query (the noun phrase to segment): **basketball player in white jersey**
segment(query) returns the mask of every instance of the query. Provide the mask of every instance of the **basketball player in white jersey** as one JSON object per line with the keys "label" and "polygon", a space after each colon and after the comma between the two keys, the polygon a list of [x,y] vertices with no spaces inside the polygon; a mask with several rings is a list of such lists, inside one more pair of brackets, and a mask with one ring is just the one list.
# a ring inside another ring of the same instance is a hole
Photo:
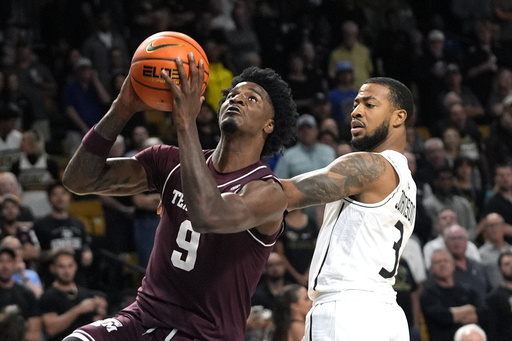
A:
{"label": "basketball player in white jersey", "polygon": [[358,152],[347,154],[337,159],[325,168],[303,174],[282,182],[289,200],[288,209],[326,204],[324,218],[311,264],[309,279],[309,295],[313,302],[313,306],[308,315],[304,340],[323,341],[346,340],[359,341],[409,340],[409,331],[405,314],[396,302],[396,294],[392,287],[402,252],[413,230],[416,211],[416,187],[403,154],[406,146],[406,120],[413,112],[413,98],[407,87],[392,78],[371,78],[362,85],[354,102],[351,125],[352,144]]}

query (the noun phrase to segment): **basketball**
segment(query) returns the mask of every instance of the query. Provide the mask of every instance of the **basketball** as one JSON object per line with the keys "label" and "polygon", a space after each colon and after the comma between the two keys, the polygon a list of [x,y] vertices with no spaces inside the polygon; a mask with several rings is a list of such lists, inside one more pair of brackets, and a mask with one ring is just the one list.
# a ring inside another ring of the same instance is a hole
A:
{"label": "basketball", "polygon": [[187,35],[182,33],[171,31],[163,31],[150,36],[139,45],[132,58],[130,72],[132,85],[136,93],[147,105],[155,109],[163,111],[172,111],[172,94],[170,89],[161,75],[161,70],[166,70],[170,78],[178,85],[180,81],[177,66],[175,62],[177,57],[181,57],[187,76],[189,72],[188,54],[192,51],[198,64],[201,59],[204,61],[204,82],[202,90],[203,95],[209,80],[209,65],[207,57],[203,49],[194,39]]}

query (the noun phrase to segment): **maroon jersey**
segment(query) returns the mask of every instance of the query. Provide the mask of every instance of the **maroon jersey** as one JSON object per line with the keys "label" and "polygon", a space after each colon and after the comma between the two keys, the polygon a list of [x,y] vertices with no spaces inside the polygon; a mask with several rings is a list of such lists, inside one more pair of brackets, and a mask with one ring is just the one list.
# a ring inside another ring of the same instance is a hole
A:
{"label": "maroon jersey", "polygon": [[[183,196],[178,148],[170,146],[160,145],[144,150],[135,156],[147,171],[149,187],[161,193],[163,209],[148,267],[137,297],[137,302],[142,312],[142,321],[146,327],[175,328],[201,340],[244,340],[246,321],[250,311],[250,299],[254,292],[269,254],[281,230],[272,236],[264,236],[254,229],[232,234],[198,233],[193,230]],[[267,166],[260,162],[231,173],[223,174],[216,172],[212,164],[210,152],[205,152],[205,160],[218,186],[220,192],[239,192],[246,183],[256,180],[277,180]]]}

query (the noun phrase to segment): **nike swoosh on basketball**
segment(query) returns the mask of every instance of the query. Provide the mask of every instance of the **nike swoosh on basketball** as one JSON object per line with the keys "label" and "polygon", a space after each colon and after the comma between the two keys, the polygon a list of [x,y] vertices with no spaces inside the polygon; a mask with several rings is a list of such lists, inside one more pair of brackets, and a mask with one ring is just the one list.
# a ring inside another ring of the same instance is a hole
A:
{"label": "nike swoosh on basketball", "polygon": [[152,52],[165,47],[176,46],[184,46],[181,44],[164,44],[155,46],[153,41],[147,46],[146,51],[148,52]]}

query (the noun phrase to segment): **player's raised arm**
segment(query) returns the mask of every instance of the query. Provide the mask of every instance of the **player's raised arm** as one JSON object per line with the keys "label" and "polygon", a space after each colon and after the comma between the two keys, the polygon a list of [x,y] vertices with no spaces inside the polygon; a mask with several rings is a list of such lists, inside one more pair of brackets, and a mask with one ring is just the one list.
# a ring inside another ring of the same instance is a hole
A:
{"label": "player's raised arm", "polygon": [[118,96],[111,106],[107,113],[94,128],[87,133],[77,151],[68,164],[63,175],[63,183],[71,192],[82,195],[89,194],[129,195],[147,190],[147,180],[145,170],[137,160],[129,158],[107,158],[113,144],[125,125],[135,112],[149,109],[139,98],[133,89],[128,75]]}
{"label": "player's raised arm", "polygon": [[364,192],[366,197],[364,200],[377,202],[381,200],[395,188],[397,184],[396,174],[385,158],[378,154],[369,152],[359,152],[347,154],[335,160],[331,164],[324,168],[296,176],[288,180],[282,180],[288,200],[288,209],[293,209],[324,204],[339,200],[344,197],[357,196]]}

